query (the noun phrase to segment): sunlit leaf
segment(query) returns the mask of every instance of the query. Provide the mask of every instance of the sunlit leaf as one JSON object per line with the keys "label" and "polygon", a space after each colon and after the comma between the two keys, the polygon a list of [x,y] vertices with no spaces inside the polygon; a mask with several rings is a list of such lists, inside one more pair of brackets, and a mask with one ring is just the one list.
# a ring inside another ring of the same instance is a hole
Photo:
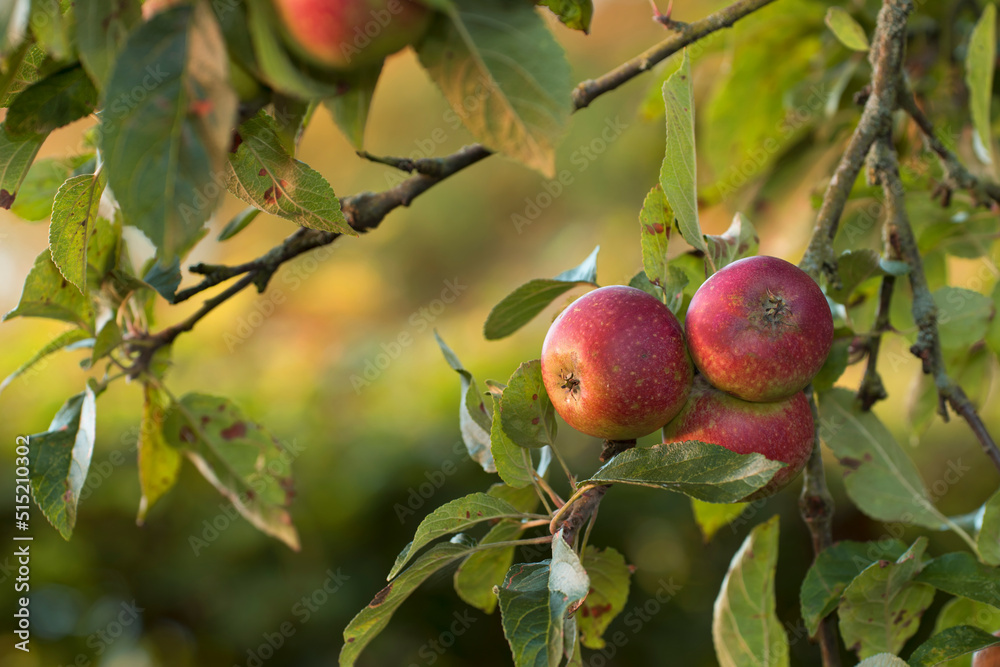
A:
{"label": "sunlit leaf", "polygon": [[675,73],[664,83],[662,91],[666,110],[666,147],[665,156],[660,168],[659,181],[668,202],[671,207],[679,229],[684,239],[696,249],[707,252],[707,247],[703,238],[698,217],[695,136],[695,111],[690,59],[686,49],[681,64]]}
{"label": "sunlit leaf", "polygon": [[766,522],[755,527],[733,557],[714,606],[712,631],[716,654],[721,667],[746,667],[752,665],[763,667],[785,667],[789,666],[788,639],[775,611],[776,605],[774,588],[778,555],[779,517],[775,516]]}
{"label": "sunlit leaf", "polygon": [[588,34],[593,13],[593,0],[540,0],[539,5],[546,6],[568,27]]}
{"label": "sunlit leaf", "polygon": [[512,3],[501,0],[455,0],[453,11],[438,15],[417,49],[421,62],[471,134],[481,143],[551,177],[555,170],[555,149],[562,138],[572,109],[570,70],[563,51],[531,3]]}
{"label": "sunlit leaf", "polygon": [[539,359],[521,364],[511,376],[500,400],[502,429],[516,445],[526,448],[538,448],[553,444],[556,433],[555,411],[543,384]]}
{"label": "sunlit leaf", "polygon": [[53,261],[63,275],[83,293],[87,292],[88,244],[96,223],[101,196],[107,183],[106,171],[102,170],[97,174],[73,176],[59,189],[54,200],[49,233],[49,242]]}
{"label": "sunlit leaf", "polygon": [[19,192],[20,187],[47,135],[32,135],[14,138],[6,130],[5,124],[0,124],[0,208],[11,209]]}
{"label": "sunlit leaf", "polygon": [[900,521],[935,529],[942,527],[947,520],[934,506],[916,467],[891,434],[874,413],[861,410],[855,399],[854,393],[845,389],[835,388],[819,396],[819,413],[822,426],[820,433],[822,439],[832,450],[845,469],[845,485],[848,495],[862,511],[872,518],[882,521]]}
{"label": "sunlit leaf", "polygon": [[551,279],[536,279],[522,285],[498,303],[491,311],[484,325],[484,335],[487,340],[497,340],[510,335],[526,324],[547,307],[557,298],[577,285],[586,284],[596,286],[596,265],[599,246],[579,265],[564,272]]}
{"label": "sunlit leaf", "polygon": [[35,352],[31,357],[3,380],[0,384],[0,393],[14,380],[23,375],[46,357],[72,344],[89,338],[90,334],[82,329],[74,328],[60,334]]}
{"label": "sunlit leaf", "polygon": [[699,527],[706,542],[712,539],[719,529],[730,524],[738,518],[747,507],[749,503],[733,503],[725,504],[705,502],[691,497],[691,505],[695,520]]}
{"label": "sunlit leaf", "polygon": [[[492,613],[497,604],[497,597],[492,590],[501,584],[514,558],[516,547],[510,547],[490,549],[471,554],[457,569],[454,576],[454,585],[456,592],[462,600],[488,614]],[[483,545],[509,541],[517,539],[523,530],[519,522],[512,520],[503,520],[492,527],[478,544]]]}
{"label": "sunlit leaf", "polygon": [[96,428],[95,395],[88,386],[85,391],[70,398],[57,413],[46,432],[29,436],[29,464],[31,485],[33,498],[45,517],[59,532],[64,539],[69,539],[76,523],[78,502],[87,476],[95,444]]}
{"label": "sunlit leaf", "polygon": [[830,7],[827,11],[825,19],[826,24],[842,44],[853,50],[864,52],[868,51],[869,45],[867,36],[861,25],[846,11],[840,7]]}
{"label": "sunlit leaf", "polygon": [[37,258],[25,281],[21,297],[17,307],[3,316],[4,321],[18,316],[25,317],[39,317],[60,320],[76,324],[88,330],[93,327],[94,313],[89,297],[83,295],[78,288],[64,278],[52,260],[51,252],[46,248]]}
{"label": "sunlit leaf", "polygon": [[983,162],[989,164],[993,163],[992,135],[990,117],[990,111],[996,53],[996,6],[991,2],[986,5],[971,35],[966,60],[966,81],[970,96],[969,104],[972,116],[974,131],[974,146],[977,156]]}
{"label": "sunlit leaf", "polygon": [[144,393],[144,401],[138,441],[138,459],[139,477],[142,494],[138,514],[138,522],[143,522],[149,510],[157,500],[173,487],[179,474],[182,459],[180,451],[169,444],[163,434],[163,429],[168,401],[159,389],[146,382],[143,387]]}
{"label": "sunlit leaf", "polygon": [[577,619],[582,645],[592,649],[602,649],[606,644],[603,635],[611,623],[624,609],[628,596],[630,586],[631,572],[622,554],[610,547],[603,549],[587,547],[582,562],[590,581],[590,590],[583,604],[577,614]]}

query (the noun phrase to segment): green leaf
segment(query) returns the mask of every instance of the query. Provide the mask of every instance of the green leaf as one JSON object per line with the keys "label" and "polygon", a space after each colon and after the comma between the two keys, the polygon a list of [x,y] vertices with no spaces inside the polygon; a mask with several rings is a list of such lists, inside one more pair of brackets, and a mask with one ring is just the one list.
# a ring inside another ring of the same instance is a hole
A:
{"label": "green leaf", "polygon": [[884,652],[898,654],[906,642],[918,629],[920,619],[933,600],[934,588],[914,581],[920,570],[920,562],[927,543],[926,538],[921,537],[901,556],[894,562],[879,560],[866,568],[845,588],[839,610],[840,628],[844,641],[862,659]]}
{"label": "green leaf", "polygon": [[989,348],[995,354],[1000,356],[1000,281],[994,286],[991,297],[995,314],[990,324],[985,340]]}
{"label": "green leaf", "polygon": [[30,24],[31,31],[40,46],[57,61],[64,61],[69,60],[74,56],[70,33],[71,17],[64,16],[64,10],[70,7],[72,3],[64,3],[59,0],[32,0]]}
{"label": "green leaf", "polygon": [[352,619],[343,632],[345,643],[340,652],[339,663],[340,667],[349,667],[354,665],[363,649],[385,628],[395,611],[413,592],[422,583],[433,574],[469,553],[472,547],[466,544],[450,542],[436,545],[422,555],[406,570],[379,592],[368,605]]}
{"label": "green leaf", "polygon": [[992,2],[987,4],[971,35],[966,60],[966,81],[970,94],[969,103],[974,126],[973,144],[978,158],[986,164],[993,164],[992,136],[990,117],[990,110],[996,52],[996,7]]}
{"label": "green leaf", "polygon": [[344,73],[340,86],[344,91],[324,100],[324,104],[330,112],[336,124],[356,149],[362,149],[364,142],[364,133],[374,92],[382,69],[382,63],[371,67],[367,67],[355,72]]}
{"label": "green leaf", "polygon": [[896,560],[906,552],[907,546],[898,540],[881,540],[876,542],[841,541],[823,550],[817,557],[804,578],[801,589],[801,612],[810,636],[815,635],[822,620],[837,607],[840,602],[843,591],[863,570],[880,560]]}
{"label": "green leaf", "polygon": [[[33,83],[41,78],[43,65],[47,63],[47,55],[36,43],[25,41],[19,48],[17,53],[6,60],[6,71],[0,73],[0,108],[8,108],[19,93]],[[3,40],[2,15],[0,15],[0,44]]]}
{"label": "green leaf", "polygon": [[868,658],[857,664],[857,667],[910,667],[907,663],[897,656],[890,653],[881,653]]}
{"label": "green leaf", "polygon": [[422,520],[415,533],[412,541],[399,555],[387,578],[391,581],[419,550],[434,540],[448,534],[461,532],[481,522],[505,518],[519,518],[524,514],[506,501],[481,492],[477,492],[442,505]]}
{"label": "green leaf", "polygon": [[57,413],[46,432],[29,436],[29,462],[31,486],[33,498],[45,517],[58,531],[64,539],[69,540],[76,522],[78,501],[86,479],[93,452],[96,428],[95,396],[88,386],[85,391],[70,398]]}
{"label": "green leaf", "polygon": [[874,413],[861,411],[852,392],[845,389],[835,388],[819,396],[819,410],[822,426],[820,435],[845,468],[845,485],[848,495],[865,514],[877,520],[889,522],[902,522],[939,530],[945,525],[946,519],[934,506],[916,467],[891,434]]}
{"label": "green leaf", "polygon": [[687,441],[626,450],[612,458],[584,483],[623,483],[677,491],[706,502],[717,503],[737,502],[766,485],[783,465],[756,453],[745,455],[737,454],[721,446],[693,441]]}
{"label": "green leaf", "polygon": [[110,318],[105,323],[100,330],[94,340],[93,348],[90,361],[91,367],[100,359],[108,355],[117,347],[122,343],[122,336],[120,328],[114,318]]}
{"label": "green leaf", "polygon": [[948,629],[933,636],[921,645],[913,652],[908,660],[909,667],[932,667],[948,660],[965,655],[984,648],[1000,644],[1000,638],[973,626],[965,625],[960,625]]}
{"label": "green leaf", "polygon": [[567,619],[567,615],[572,612],[587,595],[590,584],[587,574],[574,551],[565,542],[560,531],[553,540],[553,555],[551,561],[515,565],[511,567],[498,591],[504,633],[513,653],[515,667],[543,666],[558,667],[571,639],[567,627],[575,630],[575,619]]}
{"label": "green leaf", "polygon": [[238,101],[228,81],[228,57],[220,29],[206,4],[182,5],[159,13],[133,30],[117,60],[106,89],[101,124],[103,153],[110,186],[120,206],[126,223],[140,229],[167,261],[189,249],[222,196],[224,159],[231,143]]}
{"label": "green leaf", "polygon": [[280,540],[294,550],[299,550],[299,538],[287,509],[294,495],[289,466],[294,455],[260,426],[247,420],[236,405],[224,398],[190,392],[171,406],[166,415],[162,431],[167,444],[184,452],[200,472],[250,523],[263,532]]}
{"label": "green leaf", "polygon": [[624,609],[629,593],[631,573],[623,555],[610,547],[602,550],[594,547],[587,547],[582,562],[590,581],[590,591],[576,615],[582,644],[591,649],[600,649],[605,647],[606,643],[603,636],[610,624]]}
{"label": "green leaf", "polygon": [[932,560],[926,564],[917,579],[947,593],[979,601],[1000,609],[1000,597],[997,584],[1000,570],[978,562],[971,554],[964,552],[947,553]]}
{"label": "green leaf", "polygon": [[168,443],[163,432],[168,401],[161,391],[149,383],[145,383],[143,388],[144,392],[144,401],[138,441],[138,459],[139,477],[142,493],[137,520],[141,524],[154,503],[173,487],[176,482],[181,466],[181,452]]}
{"label": "green leaf", "polygon": [[710,541],[719,529],[730,524],[741,515],[750,503],[735,503],[725,504],[705,502],[691,497],[691,505],[695,520],[706,542]]}
{"label": "green leaf", "polygon": [[38,221],[48,218],[52,211],[53,201],[58,190],[70,176],[71,166],[69,162],[63,159],[55,158],[38,159],[32,164],[21,184],[17,198],[10,210],[22,219],[32,221]]}
{"label": "green leaf", "polygon": [[92,113],[97,106],[98,94],[91,81],[82,67],[77,66],[61,71],[32,84],[20,93],[12,103],[5,120],[6,131],[13,136],[26,136],[46,134]]}
{"label": "green leaf", "polygon": [[74,8],[76,20],[76,44],[82,65],[101,89],[106,86],[115,60],[122,49],[130,31],[142,21],[141,6],[139,0],[118,0],[112,3],[105,0],[74,0]]}
{"label": "green leaf", "polygon": [[470,457],[480,465],[486,473],[498,472],[491,449],[490,433],[492,426],[491,416],[486,412],[485,402],[471,373],[465,369],[460,361],[435,330],[434,334],[437,342],[451,368],[459,374],[461,379],[461,390],[459,410],[459,421],[463,440]]}
{"label": "green leaf", "polygon": [[[974,345],[970,347],[957,347],[944,350],[945,367],[952,381],[962,387],[974,406],[981,408],[989,395],[994,373],[993,353],[984,346]],[[915,436],[923,433],[937,416],[938,392],[933,378],[923,373],[919,365],[914,371],[914,376],[907,399],[907,413],[908,423]]]}
{"label": "green leaf", "polygon": [[497,472],[504,482],[514,488],[525,488],[532,484],[533,472],[527,452],[512,441],[503,430],[499,401],[499,397],[493,396],[493,409],[490,436],[490,448]]}
{"label": "green leaf", "polygon": [[990,297],[968,289],[947,286],[935,291],[933,295],[934,303],[938,310],[937,319],[939,335],[942,347],[948,349],[967,348],[985,337],[995,313],[994,305]]}
{"label": "green leaf", "polygon": [[665,300],[664,291],[658,286],[651,282],[644,271],[639,271],[629,282],[628,286],[641,290],[660,301]]}
{"label": "green leaf", "polygon": [[24,180],[40,148],[47,135],[14,138],[7,132],[5,124],[0,124],[0,208],[10,209],[14,203]]}
{"label": "green leaf", "polygon": [[869,48],[868,38],[863,28],[847,11],[839,7],[830,7],[827,11],[825,18],[825,23],[844,46],[856,51],[866,52]]}
{"label": "green leaf", "polygon": [[692,79],[689,55],[685,48],[681,66],[664,82],[662,90],[666,113],[666,149],[659,175],[659,182],[671,207],[679,229],[684,239],[694,248],[707,253],[708,249],[702,234],[698,217],[695,137],[695,112]]}
{"label": "green leaf", "polygon": [[662,288],[668,283],[667,270],[667,253],[670,233],[674,220],[674,214],[661,187],[658,183],[647,193],[642,209],[639,214],[640,234],[644,272],[650,282]]}
{"label": "green leaf", "polygon": [[552,279],[536,279],[522,285],[498,303],[490,312],[484,325],[484,335],[487,340],[497,340],[512,334],[530,321],[547,307],[557,298],[579,284],[587,284],[596,286],[596,263],[600,247],[598,246],[580,265],[561,273]]}
{"label": "green leaf", "polygon": [[977,547],[984,562],[994,566],[1000,566],[1000,490],[991,496],[984,505],[981,527],[977,535]]}
{"label": "green leaf", "polygon": [[521,364],[511,376],[500,400],[502,429],[517,446],[530,449],[553,445],[556,434],[555,411],[543,384],[539,359]]}
{"label": "green leaf", "polygon": [[588,35],[594,9],[592,0],[540,0],[539,5],[548,7],[567,27],[581,31]]}
{"label": "green leaf", "polygon": [[783,627],[777,616],[774,585],[778,551],[779,516],[775,516],[753,529],[732,559],[714,606],[712,631],[716,654],[721,667],[745,667],[751,665],[766,667],[785,667],[789,665],[788,640]]}
{"label": "green leaf", "polygon": [[254,221],[261,212],[258,208],[252,206],[244,209],[229,221],[217,237],[217,241],[224,241],[232,238],[242,231]]}
{"label": "green leaf", "polygon": [[87,290],[88,242],[97,219],[100,202],[107,180],[106,171],[102,169],[98,174],[73,176],[57,192],[53,205],[49,235],[50,248],[53,261],[64,277],[75,285],[84,294]]}
{"label": "green leaf", "polygon": [[3,321],[19,316],[24,317],[40,317],[65,321],[75,324],[89,331],[93,328],[94,314],[89,298],[63,277],[52,260],[50,251],[47,247],[37,258],[25,281],[21,297],[17,307],[4,315]]}
{"label": "green leaf", "polygon": [[[460,565],[454,576],[454,586],[457,594],[464,601],[488,614],[492,613],[497,604],[497,598],[492,589],[502,583],[505,574],[512,564],[517,547],[511,546],[501,548],[489,549],[472,554]],[[492,527],[478,544],[483,545],[514,540],[518,538],[523,530],[519,522],[511,520],[503,520]]]}
{"label": "green leaf", "polygon": [[75,328],[63,332],[39,349],[26,361],[0,383],[0,393],[14,380],[25,373],[46,357],[72,344],[89,338],[90,334],[83,329]]}
{"label": "green leaf", "polygon": [[845,250],[837,260],[838,277],[841,285],[837,290],[828,286],[827,293],[830,298],[837,303],[846,304],[857,288],[872,277],[891,275],[897,276],[905,275],[909,270],[908,265],[898,266],[898,263],[883,260],[877,252],[869,249]]}
{"label": "green leaf", "polygon": [[822,393],[831,389],[846,370],[849,362],[849,354],[851,345],[854,339],[854,333],[850,329],[840,328],[835,331],[831,349],[822,367],[812,381],[813,388],[818,393]]}
{"label": "green leaf", "polygon": [[181,281],[180,261],[179,257],[175,257],[170,261],[165,261],[159,258],[155,258],[143,275],[142,280],[168,301],[172,302]]}
{"label": "green leaf", "polygon": [[[949,628],[961,625],[970,625],[991,633],[1000,630],[1000,610],[992,606],[963,597],[952,597],[941,609],[936,620],[934,631],[935,635]],[[971,667],[972,661],[972,656],[966,655],[943,662],[941,667]]]}
{"label": "green leaf", "polygon": [[347,224],[334,191],[324,177],[304,163],[293,158],[279,138],[277,126],[273,118],[262,111],[239,127],[239,135],[242,140],[235,152],[230,154],[227,184],[228,190],[245,202],[266,212],[289,220],[304,227],[357,236],[356,232]]}
{"label": "green leaf", "polygon": [[563,137],[572,108],[571,95],[573,86],[565,54],[531,3],[512,3],[501,0],[456,0],[452,11],[438,15],[417,49],[421,62],[474,138],[485,145],[551,177],[555,174],[555,148]]}
{"label": "green leaf", "polygon": [[717,270],[737,260],[756,254],[759,246],[759,240],[753,225],[740,213],[736,213],[730,226],[723,234],[718,236],[706,235],[705,240],[708,249],[708,253],[712,259]]}

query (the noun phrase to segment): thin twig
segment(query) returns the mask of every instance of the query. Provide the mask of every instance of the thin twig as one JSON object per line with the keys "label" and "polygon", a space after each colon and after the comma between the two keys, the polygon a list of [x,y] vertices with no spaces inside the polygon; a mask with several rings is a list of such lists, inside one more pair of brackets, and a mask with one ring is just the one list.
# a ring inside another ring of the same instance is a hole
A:
{"label": "thin twig", "polygon": [[[832,545],[832,520],[834,509],[834,503],[827,486],[822,457],[819,414],[811,384],[805,389],[815,426],[813,450],[803,472],[804,480],[802,492],[799,501],[801,515],[810,532],[814,555],[818,556],[822,551]],[[824,667],[840,667],[841,663],[840,659],[836,621],[830,614],[821,623],[817,633]]]}
{"label": "thin twig", "polygon": [[900,258],[910,266],[909,280],[913,294],[912,314],[918,329],[917,341],[909,350],[921,360],[923,371],[934,379],[939,398],[939,412],[944,420],[948,419],[947,404],[967,421],[990,460],[1000,471],[1000,449],[990,434],[977,411],[961,387],[948,376],[944,362],[937,324],[937,310],[926,277],[917,243],[905,208],[904,187],[900,177],[897,157],[887,136],[883,136],[876,143],[875,163],[886,199],[887,224],[890,228],[890,236],[894,238]]}
{"label": "thin twig", "polygon": [[945,173],[946,185],[950,188],[970,191],[977,203],[983,204],[991,200],[1000,203],[1000,185],[987,179],[980,179],[973,175],[944,144],[937,135],[932,123],[917,103],[912,92],[904,87],[899,94],[899,107],[906,111],[924,134],[927,147],[937,155]]}
{"label": "thin twig", "polygon": [[857,394],[863,410],[868,411],[876,402],[886,399],[888,395],[880,375],[877,370],[877,364],[882,335],[886,331],[891,330],[889,319],[891,301],[895,283],[895,275],[885,275],[882,280],[879,297],[878,307],[875,321],[865,346],[867,350],[868,357],[865,372]]}
{"label": "thin twig", "polygon": [[824,274],[830,284],[839,285],[832,242],[836,234],[845,205],[866,157],[877,135],[890,125],[892,112],[896,106],[897,88],[905,44],[906,19],[912,8],[912,0],[884,0],[869,55],[873,69],[872,91],[865,103],[862,115],[825,193],[818,215],[813,235],[800,267],[815,277]]}

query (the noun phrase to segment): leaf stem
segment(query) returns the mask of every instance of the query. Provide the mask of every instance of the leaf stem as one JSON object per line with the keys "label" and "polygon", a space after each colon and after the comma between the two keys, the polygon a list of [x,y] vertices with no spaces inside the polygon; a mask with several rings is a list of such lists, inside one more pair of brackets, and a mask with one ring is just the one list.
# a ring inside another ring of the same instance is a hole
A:
{"label": "leaf stem", "polygon": [[538,482],[540,478],[534,468],[529,451],[526,449],[522,449],[522,454],[527,468],[530,472],[531,482],[547,514],[551,515],[553,511],[544,492]]}

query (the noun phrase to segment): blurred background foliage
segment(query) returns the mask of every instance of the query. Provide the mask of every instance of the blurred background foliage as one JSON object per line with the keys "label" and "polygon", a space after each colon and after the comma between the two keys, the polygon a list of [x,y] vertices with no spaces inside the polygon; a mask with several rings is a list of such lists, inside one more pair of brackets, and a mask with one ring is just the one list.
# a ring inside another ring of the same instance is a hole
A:
{"label": "blurred background foliage", "polygon": [[[394,558],[430,509],[495,482],[463,454],[457,422],[459,379],[443,360],[432,336],[435,327],[476,377],[504,381],[521,361],[536,357],[551,317],[582,290],[576,289],[510,339],[486,343],[480,329],[492,305],[528,278],[551,276],[576,264],[600,243],[599,282],[624,283],[641,268],[636,215],[662,161],[664,131],[657,72],[601,98],[573,118],[556,167],[571,177],[559,193],[539,175],[502,158],[491,159],[435,188],[362,239],[346,239],[284,267],[264,295],[244,292],[176,342],[168,384],[177,395],[194,390],[230,397],[293,449],[297,497],[291,509],[304,547],[296,554],[239,519],[190,465],[140,528],[134,522],[140,493],[134,452],[142,388],[117,382],[99,401],[97,444],[73,539],[66,543],[33,511],[31,654],[15,651],[13,634],[0,634],[0,663],[14,667],[93,665],[120,667],[271,664],[311,666],[335,664],[345,623],[381,588]],[[736,211],[743,211],[760,232],[762,252],[798,261],[811,232],[815,206],[860,111],[851,98],[868,78],[868,61],[840,45],[823,24],[827,2],[782,0],[693,48],[704,232],[722,233]],[[616,487],[602,507],[591,543],[618,548],[636,568],[628,605],[606,636],[621,638],[602,652],[585,652],[585,665],[713,665],[710,612],[729,559],[750,527],[776,513],[782,514],[777,613],[787,624],[794,664],[816,664],[818,653],[803,635],[795,589],[811,560],[808,535],[797,516],[796,488],[786,489],[704,544],[683,495]],[[885,340],[881,368],[892,398],[875,409],[910,450],[944,512],[955,515],[978,508],[997,483],[965,423],[925,419],[931,410],[914,387],[920,371],[903,336]],[[365,665],[508,665],[511,659],[499,623],[456,599],[447,576],[437,576],[417,592],[360,660]],[[960,194],[947,210],[930,200],[937,166],[921,153],[918,136],[901,123],[897,133],[911,156],[904,164],[912,217],[925,241],[933,289],[947,283],[989,293],[996,281],[996,212],[973,208]],[[910,23],[908,74],[946,140],[974,165],[961,62],[981,2],[921,2]],[[376,155],[440,156],[471,141],[448,121],[447,106],[408,51],[390,59],[377,91],[365,147]],[[15,436],[43,431],[67,395],[79,391],[87,376],[71,351],[44,362],[0,395],[3,514],[10,517]],[[597,0],[591,36],[552,23],[579,80],[599,75],[665,37],[645,0]],[[322,110],[305,135],[299,157],[325,175],[339,195],[385,188],[399,179],[390,169],[360,160]],[[14,308],[31,261],[47,243],[47,227],[0,211],[0,312]],[[187,262],[235,263],[263,253],[293,231],[288,222],[264,216],[230,242],[212,240],[242,204],[231,199]],[[12,371],[61,326],[41,319],[17,319],[0,327],[0,377]],[[844,219],[837,247],[880,247],[878,226],[865,217],[876,191],[859,186]],[[831,457],[828,474],[838,500],[835,537],[874,540],[888,531],[855,512],[843,497],[840,468]],[[983,354],[968,369],[987,423],[1000,429],[1000,417],[990,397],[996,360]],[[596,469],[599,443],[563,427],[560,447],[580,474]],[[43,147],[41,157],[74,154],[92,120],[61,129]],[[674,17],[691,21],[726,3],[677,0]],[[845,5],[870,33],[879,3],[852,1]],[[196,299],[175,308],[159,303],[159,326],[176,322],[199,305]],[[0,554],[0,583],[10,601],[14,575],[12,549]],[[850,308],[855,322],[870,322],[875,305],[868,297]],[[961,547],[953,535],[932,536],[931,553]],[[968,468],[954,487],[942,482],[949,463]],[[856,388],[861,368],[853,366],[839,382]],[[456,639],[449,630],[457,610],[467,626]],[[905,333],[911,322],[899,307],[892,322]],[[130,236],[133,252],[144,258],[145,246]],[[930,634],[929,622],[909,646]]]}

